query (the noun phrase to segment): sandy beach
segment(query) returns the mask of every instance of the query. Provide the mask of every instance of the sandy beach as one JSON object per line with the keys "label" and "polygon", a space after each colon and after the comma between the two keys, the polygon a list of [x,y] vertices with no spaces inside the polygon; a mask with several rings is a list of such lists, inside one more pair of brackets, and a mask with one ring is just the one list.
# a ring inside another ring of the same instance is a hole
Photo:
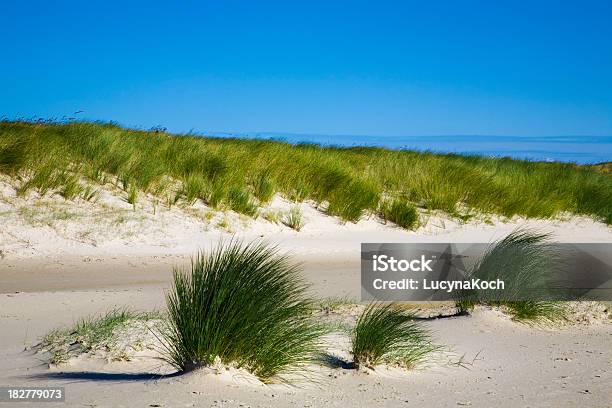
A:
{"label": "sandy beach", "polygon": [[0,407],[145,408],[523,407],[612,408],[612,40],[612,2],[349,2],[55,2],[35,1],[2,3],[0,86]]}
{"label": "sandy beach", "polygon": [[[611,228],[586,217],[567,217],[555,220],[477,219],[462,223],[439,214],[425,215],[426,223],[415,231],[406,231],[372,217],[356,223],[343,223],[318,211],[311,203],[302,203],[306,226],[299,232],[262,218],[246,220],[231,212],[204,216],[206,208],[153,209],[153,201],[146,201],[136,210],[108,190],[98,202],[75,205],[54,197],[32,201],[35,197],[18,197],[9,183],[2,184],[0,216],[3,227],[0,233],[0,302],[2,333],[0,337],[0,383],[10,385],[49,385],[66,387],[66,406],[225,406],[229,407],[304,406],[493,406],[609,406],[612,354],[612,328],[605,307],[583,307],[570,324],[555,328],[537,328],[514,322],[498,311],[480,307],[471,315],[432,320],[425,323],[443,349],[422,367],[408,371],[392,369],[361,371],[323,366],[314,367],[316,381],[300,386],[266,385],[237,373],[197,372],[175,377],[158,377],[169,371],[154,353],[137,353],[127,361],[108,361],[88,355],[50,368],[44,355],[34,350],[41,337],[54,328],[70,325],[81,318],[117,307],[128,307],[138,310],[163,310],[174,267],[186,266],[198,250],[209,248],[222,239],[265,240],[304,264],[303,274],[316,298],[360,299],[359,254],[361,242],[490,242],[520,227],[551,233],[557,242],[612,242]],[[281,211],[291,204],[278,196],[266,210]],[[219,226],[219,219],[229,220],[229,225]],[[343,353],[342,338],[335,346]]]}

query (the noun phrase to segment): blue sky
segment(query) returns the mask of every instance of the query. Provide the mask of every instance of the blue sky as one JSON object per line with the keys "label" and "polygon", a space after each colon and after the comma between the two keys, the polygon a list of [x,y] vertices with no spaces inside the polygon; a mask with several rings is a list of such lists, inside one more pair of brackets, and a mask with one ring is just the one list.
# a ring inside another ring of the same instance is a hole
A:
{"label": "blue sky", "polygon": [[539,2],[463,1],[237,2],[154,1],[140,2],[87,1],[71,2],[4,2],[0,14],[0,115],[58,117],[83,109],[82,118],[108,120],[139,127],[162,125],[174,131],[278,132],[377,135],[433,135],[456,134],[514,135],[612,135],[612,1]]}

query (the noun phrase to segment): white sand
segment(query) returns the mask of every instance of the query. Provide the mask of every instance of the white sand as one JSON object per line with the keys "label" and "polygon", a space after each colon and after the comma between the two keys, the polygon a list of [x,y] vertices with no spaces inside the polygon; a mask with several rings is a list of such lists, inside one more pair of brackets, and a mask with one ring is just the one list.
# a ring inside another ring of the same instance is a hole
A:
{"label": "white sand", "polygon": [[[361,242],[490,242],[521,226],[552,233],[558,242],[612,242],[612,229],[587,217],[568,217],[562,220],[487,219],[480,217],[463,225],[442,215],[422,215],[426,224],[413,233],[373,219],[344,224],[307,204],[302,204],[306,226],[298,233],[281,224],[272,223],[260,217],[254,221],[233,213],[213,213],[201,204],[188,208],[155,206],[151,199],[142,199],[136,211],[120,197],[122,193],[107,189],[95,203],[70,203],[58,198],[18,197],[5,178],[0,185],[0,385],[61,385],[67,387],[67,406],[326,406],[578,406],[611,406],[612,325],[599,323],[548,330],[529,328],[513,322],[495,312],[483,310],[470,317],[437,320],[429,323],[439,343],[452,347],[453,354],[422,369],[407,373],[381,372],[366,374],[350,370],[321,368],[322,383],[302,389],[246,384],[240,379],[203,373],[151,381],[140,375],[161,368],[158,361],[144,358],[130,363],[74,362],[62,369],[49,370],[40,356],[24,349],[54,327],[73,323],[76,319],[117,306],[132,306],[139,309],[163,307],[163,290],[169,286],[172,266],[185,264],[197,250],[212,246],[221,238],[265,239],[305,263],[305,274],[317,296],[359,296],[359,251]],[[285,212],[293,205],[277,197],[267,210]],[[464,355],[465,368],[451,364]]]}
{"label": "white sand", "polygon": [[[390,372],[366,373],[342,369],[321,368],[319,372],[320,384],[302,388],[289,388],[245,383],[245,377],[199,373],[153,381],[143,374],[161,372],[161,363],[151,359],[138,359],[132,362],[76,361],[62,368],[49,370],[40,356],[23,348],[36,342],[36,338],[59,324],[70,324],[77,318],[87,314],[102,312],[115,305],[130,305],[143,310],[162,305],[158,289],[87,291],[0,295],[1,324],[3,329],[0,338],[0,383],[15,385],[42,385],[66,386],[67,406],[114,406],[137,407],[158,404],[165,407],[201,406],[254,407],[281,406],[285,407],[372,406],[520,406],[607,407],[610,402],[612,325],[573,326],[556,330],[533,329],[516,324],[491,311],[483,310],[470,317],[437,320],[428,324],[435,334],[435,340],[452,348],[452,352],[427,366],[407,373]],[[463,356],[463,367],[457,364]]]}
{"label": "white sand", "polygon": [[53,259],[65,256],[166,256],[191,254],[217,243],[220,238],[228,239],[234,235],[247,240],[263,238],[298,256],[308,256],[318,254],[352,257],[358,252],[362,242],[488,242],[503,236],[518,227],[526,227],[552,233],[557,242],[612,242],[612,228],[586,217],[567,217],[557,220],[526,220],[517,217],[511,220],[495,217],[479,216],[464,224],[440,214],[421,214],[422,226],[415,231],[408,231],[389,224],[385,225],[374,216],[356,223],[343,223],[337,218],[328,216],[308,203],[299,204],[304,215],[305,225],[299,233],[280,223],[270,222],[263,218],[266,213],[286,214],[293,204],[277,196],[256,220],[231,212],[214,212],[198,202],[193,206],[174,206],[170,209],[148,197],[141,197],[136,212],[124,199],[124,191],[107,189],[103,190],[96,202],[68,202],[59,197],[39,199],[33,193],[24,198],[16,196],[15,188],[0,178],[0,239],[2,255],[6,260],[44,257]]}

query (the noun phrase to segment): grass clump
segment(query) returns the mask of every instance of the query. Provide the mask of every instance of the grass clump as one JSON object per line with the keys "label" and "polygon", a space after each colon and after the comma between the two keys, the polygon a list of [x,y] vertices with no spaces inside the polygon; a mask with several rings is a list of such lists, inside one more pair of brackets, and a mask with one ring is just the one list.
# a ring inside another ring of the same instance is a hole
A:
{"label": "grass clump", "polygon": [[563,257],[550,242],[550,235],[522,229],[518,229],[491,245],[467,275],[468,279],[494,280],[500,279],[505,282],[505,289],[485,292],[474,290],[460,292],[456,303],[460,310],[470,310],[475,304],[484,304],[492,306],[499,306],[506,310],[515,320],[535,324],[547,324],[561,321],[566,318],[566,310],[564,303],[552,300],[556,294],[551,292],[551,288],[558,287],[564,271]]}
{"label": "grass clump", "polygon": [[129,204],[133,204],[132,205],[135,210],[138,200],[138,194],[139,194],[138,190],[134,184],[130,184],[128,188],[128,192],[126,200]]}
{"label": "grass clump", "polygon": [[312,301],[305,296],[306,287],[299,274],[299,268],[286,257],[278,255],[275,249],[256,243],[244,244],[234,240],[226,245],[222,244],[210,252],[201,254],[192,262],[191,271],[175,270],[172,290],[167,296],[169,323],[165,344],[167,361],[181,371],[189,371],[202,366],[209,366],[218,358],[225,364],[246,368],[267,383],[275,379],[285,380],[288,373],[295,373],[317,357],[319,346],[319,338],[325,331],[312,320]]}
{"label": "grass clump", "polygon": [[412,313],[396,304],[391,303],[386,305],[370,304],[360,316],[353,331],[351,342],[354,362],[357,367],[362,366],[372,368],[377,365],[383,363],[399,364],[407,368],[411,368],[425,359],[428,354],[434,351],[437,347],[431,343],[427,330],[421,326]]}
{"label": "grass clump", "polygon": [[301,209],[297,204],[291,208],[285,215],[282,220],[283,224],[299,232],[304,226],[304,221]]}
{"label": "grass clump", "polygon": [[330,297],[319,300],[316,304],[316,310],[325,314],[330,314],[338,312],[344,309],[349,309],[354,308],[359,306],[357,301],[345,296],[346,297]]}
{"label": "grass clump", "polygon": [[392,203],[386,202],[382,203],[381,214],[382,218],[386,221],[390,221],[403,228],[409,229],[413,229],[417,227],[419,223],[419,217],[417,209],[414,205],[403,199],[393,199]]}
{"label": "grass clump", "polygon": [[264,219],[272,223],[277,224],[281,223],[282,218],[284,214],[280,211],[271,209],[267,209],[269,210],[264,211],[262,215]]}
{"label": "grass clump", "polygon": [[93,352],[99,350],[105,350],[110,352],[112,356],[119,357],[125,356],[125,352],[119,342],[117,331],[134,321],[145,322],[162,319],[161,314],[153,312],[142,313],[132,311],[128,309],[113,309],[102,315],[92,316],[81,319],[72,327],[56,329],[44,336],[41,342],[37,347],[39,351],[47,352],[51,354],[49,362],[53,364],[59,364],[67,362],[71,358],[81,354]]}
{"label": "grass clump", "polygon": [[554,325],[567,320],[567,316],[568,310],[565,302],[555,301],[529,300],[529,301],[506,302],[502,303],[508,314],[516,321],[528,324],[543,325]]}
{"label": "grass clump", "polygon": [[94,201],[98,196],[98,191],[93,188],[93,187],[89,185],[85,185],[80,191],[80,197],[86,201]]}
{"label": "grass clump", "polygon": [[63,206],[44,204],[36,204],[32,206],[23,206],[17,209],[16,213],[25,221],[29,224],[35,226],[46,226],[53,227],[57,221],[61,221],[74,220],[80,218],[82,214],[69,207]]}

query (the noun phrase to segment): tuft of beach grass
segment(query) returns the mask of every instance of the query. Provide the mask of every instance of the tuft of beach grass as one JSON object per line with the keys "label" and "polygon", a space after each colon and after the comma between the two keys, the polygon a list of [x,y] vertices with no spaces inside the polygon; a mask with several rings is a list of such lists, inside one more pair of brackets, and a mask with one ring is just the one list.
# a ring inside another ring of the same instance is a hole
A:
{"label": "tuft of beach grass", "polygon": [[115,308],[103,314],[86,317],[79,320],[71,327],[54,329],[43,337],[40,343],[36,347],[39,352],[46,352],[50,354],[49,363],[54,364],[64,364],[72,357],[77,357],[81,354],[91,353],[102,349],[108,352],[117,359],[123,359],[127,354],[118,337],[118,331],[135,322],[141,322],[162,321],[163,315],[157,312],[138,312],[125,308]]}
{"label": "tuft of beach grass", "polygon": [[299,206],[295,205],[297,206],[292,206],[290,210],[283,216],[282,220],[283,224],[299,232],[303,227],[305,223],[302,212]]}
{"label": "tuft of beach grass", "polygon": [[437,348],[431,341],[428,331],[423,327],[422,323],[415,319],[415,315],[405,308],[393,303],[383,305],[372,303],[361,314],[353,331],[351,341],[351,351],[356,367],[362,366],[371,368],[382,363],[399,364],[406,368],[412,368],[422,361]]}
{"label": "tuft of beach grass", "polygon": [[199,254],[193,261],[190,270],[175,270],[172,290],[166,295],[170,321],[164,339],[165,360],[182,372],[212,365],[218,360],[225,364],[247,369],[265,382],[285,380],[288,374],[301,374],[307,365],[315,360],[319,353],[320,339],[326,330],[312,319],[313,301],[305,295],[306,286],[299,274],[300,268],[286,257],[277,254],[275,249],[260,243],[243,244],[237,240],[221,245],[209,252]]}
{"label": "tuft of beach grass", "polygon": [[498,292],[496,296],[484,295],[478,291],[463,291],[457,295],[457,306],[460,311],[469,311],[476,303],[502,307],[514,320],[528,324],[549,325],[565,321],[567,310],[564,303],[552,300],[553,294],[549,292],[549,288],[555,287],[555,281],[564,267],[562,257],[551,243],[549,235],[525,229],[518,229],[492,244],[469,272],[467,277],[488,280],[502,279],[506,285],[505,289]]}
{"label": "tuft of beach grass", "polygon": [[389,202],[382,202],[380,211],[382,218],[386,221],[390,221],[403,228],[410,229],[415,229],[419,224],[419,215],[415,205],[404,199],[397,198]]}

